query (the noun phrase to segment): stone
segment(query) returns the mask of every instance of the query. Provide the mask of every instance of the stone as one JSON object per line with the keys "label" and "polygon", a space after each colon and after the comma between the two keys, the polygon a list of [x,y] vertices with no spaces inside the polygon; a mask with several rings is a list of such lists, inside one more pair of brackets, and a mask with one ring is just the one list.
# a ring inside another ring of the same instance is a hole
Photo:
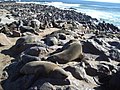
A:
{"label": "stone", "polygon": [[40,21],[36,19],[34,19],[30,21],[30,26],[34,28],[39,27],[40,27]]}
{"label": "stone", "polygon": [[12,44],[11,43],[11,42],[5,34],[1,33],[0,34],[0,46],[4,46]]}
{"label": "stone", "polygon": [[[91,39],[87,40],[87,41],[83,43],[83,52],[88,53],[89,53],[93,54],[98,55],[108,52],[109,49],[105,46],[103,45],[105,44],[98,39]],[[106,43],[107,43],[107,42],[106,41]]]}
{"label": "stone", "polygon": [[18,63],[25,64],[32,61],[40,61],[42,59],[40,57],[28,55],[22,55],[20,58],[22,59],[18,61],[21,61]]}
{"label": "stone", "polygon": [[27,32],[31,32],[33,34],[38,35],[38,34],[35,30],[35,29],[29,26],[20,26],[20,32],[22,33]]}
{"label": "stone", "polygon": [[112,42],[107,42],[111,45],[114,46],[118,49],[120,50],[120,42],[114,41],[110,41]]}
{"label": "stone", "polygon": [[15,37],[19,37],[23,34],[20,33],[20,31],[17,31],[15,30],[11,32],[13,33],[12,36]]}
{"label": "stone", "polygon": [[16,44],[9,49],[12,53],[13,51],[13,55],[18,55],[22,52],[28,49],[29,48],[34,47],[32,46],[36,46],[42,43],[38,43],[40,42],[39,38],[33,35],[27,35],[29,36],[25,36],[20,38],[16,41]]}
{"label": "stone", "polygon": [[59,35],[59,39],[64,40],[66,40],[67,37],[66,36],[64,33],[60,33]]}
{"label": "stone", "polygon": [[91,67],[86,67],[85,70],[87,75],[92,76],[97,76],[98,75],[97,70],[95,67],[89,66]]}
{"label": "stone", "polygon": [[120,78],[120,72],[119,71],[113,75],[112,76],[107,86],[108,86],[108,90],[120,90],[120,84],[119,86]]}
{"label": "stone", "polygon": [[47,54],[47,49],[45,47],[33,46],[35,47],[31,47],[31,48],[24,51],[23,53],[28,55],[35,56],[39,56],[37,57]]}
{"label": "stone", "polygon": [[63,89],[64,90],[78,90],[80,89],[75,86],[71,85],[68,86],[64,86]]}
{"label": "stone", "polygon": [[11,35],[11,33],[7,25],[5,25],[0,31],[1,32],[9,36]]}
{"label": "stone", "polygon": [[65,70],[71,72],[71,73],[76,79],[83,80],[86,78],[86,73],[84,69],[85,68],[74,66],[69,66],[65,68]]}
{"label": "stone", "polygon": [[119,61],[120,63],[120,50],[116,49],[113,49],[109,50],[109,56],[107,56],[113,60]]}
{"label": "stone", "polygon": [[49,46],[57,45],[58,43],[58,39],[55,37],[48,37],[45,39],[45,43]]}
{"label": "stone", "polygon": [[111,71],[108,65],[103,64],[99,64],[98,67],[98,69],[97,74],[98,72],[97,76],[94,77],[95,82],[99,85],[107,85],[107,84],[109,81],[111,77],[112,72]]}
{"label": "stone", "polygon": [[37,88],[37,90],[57,90],[56,89],[52,84],[48,83],[50,82],[46,82],[42,84],[37,87],[32,87],[28,90],[36,90],[35,88]]}
{"label": "stone", "polygon": [[24,44],[22,43],[26,44],[33,43],[37,43],[39,40],[40,39],[36,37],[38,36],[32,35],[26,35],[28,36],[24,36],[20,38],[16,41],[16,45],[20,44]]}

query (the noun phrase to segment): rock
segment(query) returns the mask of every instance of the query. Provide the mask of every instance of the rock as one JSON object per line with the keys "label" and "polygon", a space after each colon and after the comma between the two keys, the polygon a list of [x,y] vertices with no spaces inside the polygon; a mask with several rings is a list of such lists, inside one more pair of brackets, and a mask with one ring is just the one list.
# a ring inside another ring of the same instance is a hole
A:
{"label": "rock", "polygon": [[16,21],[13,22],[9,24],[9,28],[11,32],[17,29],[18,26]]}
{"label": "rock", "polygon": [[116,49],[113,49],[109,50],[109,56],[107,56],[113,60],[119,61],[120,63],[120,50]]}
{"label": "rock", "polygon": [[34,19],[30,21],[30,25],[33,29],[34,28],[38,27],[39,29],[40,25],[40,21],[36,19]]}
{"label": "rock", "polygon": [[34,30],[35,29],[29,26],[20,26],[20,32],[22,33],[26,32],[30,32],[36,35],[38,35],[38,33]]}
{"label": "rock", "polygon": [[11,43],[11,42],[7,37],[5,34],[1,33],[0,34],[0,46],[10,45]]}
{"label": "rock", "polygon": [[86,76],[86,73],[83,67],[73,66],[69,66],[65,68],[65,70],[71,72],[72,75],[77,79],[81,80],[85,80]]}
{"label": "rock", "polygon": [[79,90],[79,88],[75,86],[71,85],[67,86],[65,86],[64,85],[63,90]]}
{"label": "rock", "polygon": [[0,31],[0,32],[5,34],[9,36],[11,35],[11,33],[7,25],[5,25]]}
{"label": "rock", "polygon": [[[111,71],[108,65],[103,64],[99,64],[98,67],[98,69],[97,74],[98,72],[97,76],[94,77],[94,79],[98,85],[107,85],[107,84],[109,81],[111,77],[112,72]],[[98,79],[98,80],[97,81],[97,79]]]}
{"label": "rock", "polygon": [[120,50],[120,42],[114,41],[112,42],[107,42],[111,45],[114,46],[118,49]]}
{"label": "rock", "polygon": [[49,46],[57,45],[58,43],[58,41],[56,37],[49,37],[45,39],[45,43]]}
{"label": "rock", "polygon": [[85,70],[87,75],[92,76],[97,76],[98,75],[97,70],[95,67],[89,66],[91,67],[86,67]]}
{"label": "rock", "polygon": [[2,86],[0,84],[0,90],[3,90]]}
{"label": "rock", "polygon": [[32,87],[29,89],[27,90],[37,90],[35,89],[40,90],[56,90],[56,89],[53,85],[48,82],[44,83],[40,85],[37,87]]}
{"label": "rock", "polygon": [[39,38],[37,36],[33,35],[28,35],[20,38],[16,41],[16,45],[21,44],[26,44],[35,43],[39,42]]}
{"label": "rock", "polygon": [[19,37],[23,34],[21,34],[20,31],[15,31],[15,30],[11,33],[13,33],[12,36],[15,37]]}
{"label": "rock", "polygon": [[86,82],[87,83],[89,83],[96,84],[92,77],[90,77],[90,76],[86,74],[86,72],[84,68],[78,65],[73,65],[75,66],[69,66],[65,68],[65,70],[71,72],[71,73],[73,76],[74,77],[78,80],[82,80]]}
{"label": "rock", "polygon": [[[96,54],[98,55],[108,52],[108,50],[109,50],[107,46],[104,45],[104,42],[103,42],[98,39],[91,39],[87,40],[86,42],[84,42],[83,46],[83,50],[85,53],[89,53],[97,55]],[[107,43],[107,42],[106,41],[106,43]],[[109,47],[110,47],[110,46],[109,45]]]}
{"label": "rock", "polygon": [[60,33],[59,35],[59,39],[64,40],[66,40],[66,35],[64,33]]}
{"label": "rock", "polygon": [[16,59],[14,63],[12,64],[14,65],[10,64],[7,68],[8,68],[7,71],[8,72],[10,76],[9,75],[9,80],[13,81],[12,82],[17,80],[21,75],[20,72],[19,72],[22,67],[27,63],[33,61],[41,61],[41,58],[34,56],[27,55],[24,55],[20,56],[20,58]]}
{"label": "rock", "polygon": [[28,55],[35,56],[39,56],[37,57],[44,55],[48,54],[47,53],[47,49],[44,47],[34,46],[36,47],[31,47],[31,48],[24,51],[23,53]]}
{"label": "rock", "polygon": [[32,61],[40,61],[42,59],[40,58],[35,56],[27,55],[22,55],[20,58],[22,59],[18,61],[20,61],[19,64],[22,63],[20,64],[25,64]]}
{"label": "rock", "polygon": [[[64,81],[60,79],[61,80],[57,79],[59,80],[47,78],[40,78],[36,80],[38,81],[34,82],[32,80],[32,78],[35,76],[31,75],[25,75],[27,76],[22,76],[20,77],[15,81],[14,82],[6,81],[3,87],[4,89],[5,90],[9,90],[7,89],[14,90],[37,90],[35,89],[40,90],[56,90],[56,88],[52,85],[61,85],[59,86],[65,85],[69,85],[70,83],[70,82],[66,80],[67,81]],[[32,82],[33,83],[32,86],[28,88],[26,87]]]}
{"label": "rock", "polygon": [[[10,48],[10,51],[13,52],[14,55],[18,55],[22,52],[29,48],[34,47],[32,46],[36,46],[42,43],[38,43],[40,42],[39,38],[34,35],[30,35],[22,37],[17,40],[15,45]],[[12,53],[11,52],[11,54],[12,54]]]}
{"label": "rock", "polygon": [[53,27],[56,28],[61,28],[61,26],[54,20],[51,22]]}
{"label": "rock", "polygon": [[117,74],[112,75],[112,76],[107,86],[108,86],[108,90],[120,90],[120,84],[119,86],[120,78],[120,72],[115,73]]}
{"label": "rock", "polygon": [[59,40],[59,46],[62,46],[68,42],[70,41],[68,40]]}
{"label": "rock", "polygon": [[68,79],[65,80],[59,79],[46,78],[40,78],[42,79],[38,79],[34,84],[34,86],[38,85],[39,87],[39,84],[46,82],[48,82],[53,85],[60,85],[61,86],[66,85],[70,85],[70,80]]}
{"label": "rock", "polygon": [[108,67],[109,71],[111,74],[116,72],[114,72],[114,71],[118,72],[116,71],[119,71],[119,67],[115,65],[117,64],[109,62],[104,61],[100,61],[100,65],[103,64],[101,65],[106,65]]}

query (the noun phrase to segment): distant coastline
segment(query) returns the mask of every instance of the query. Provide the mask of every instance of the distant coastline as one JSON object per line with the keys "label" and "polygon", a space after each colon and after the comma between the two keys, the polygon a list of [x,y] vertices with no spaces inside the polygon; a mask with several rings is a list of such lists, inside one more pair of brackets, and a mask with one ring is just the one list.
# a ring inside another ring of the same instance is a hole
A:
{"label": "distant coastline", "polygon": [[114,4],[110,3],[106,3],[106,2],[102,4],[100,1],[100,3],[98,2],[90,3],[92,2],[83,2],[83,1],[80,3],[69,3],[65,2],[67,3],[61,2],[54,2],[55,1],[53,0],[53,3],[52,1],[46,1],[46,2],[42,0],[43,1],[37,2],[16,2],[19,3],[32,3],[46,5],[51,5],[61,9],[65,9],[74,8],[75,11],[84,13],[93,17],[93,18],[97,18],[97,19],[105,21],[109,23],[113,23],[115,25],[120,28],[120,14],[119,9],[120,11],[120,5],[118,4],[112,3]]}

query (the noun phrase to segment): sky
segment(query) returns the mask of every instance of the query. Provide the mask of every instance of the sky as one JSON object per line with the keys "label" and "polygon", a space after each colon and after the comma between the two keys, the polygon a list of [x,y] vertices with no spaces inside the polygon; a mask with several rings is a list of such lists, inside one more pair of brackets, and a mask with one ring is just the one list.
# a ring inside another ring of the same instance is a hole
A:
{"label": "sky", "polygon": [[103,2],[107,2],[116,3],[120,3],[120,0],[84,0],[87,1],[92,1]]}

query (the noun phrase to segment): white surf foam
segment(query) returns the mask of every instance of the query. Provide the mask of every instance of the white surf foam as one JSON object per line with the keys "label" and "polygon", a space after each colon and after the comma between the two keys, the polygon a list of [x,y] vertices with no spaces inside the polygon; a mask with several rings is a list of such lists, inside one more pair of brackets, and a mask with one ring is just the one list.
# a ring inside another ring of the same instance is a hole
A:
{"label": "white surf foam", "polygon": [[114,12],[108,12],[96,10],[86,9],[77,9],[78,12],[81,12],[91,16],[94,18],[97,18],[99,20],[103,20],[109,23],[112,23],[117,26],[120,27],[120,12],[112,13]]}
{"label": "white surf foam", "polygon": [[98,2],[102,2],[115,3],[120,3],[120,0],[84,0],[87,1],[93,1]]}
{"label": "white surf foam", "polygon": [[80,6],[80,4],[71,4],[60,2],[46,2],[44,5],[54,6],[58,8],[64,9],[65,8],[72,8],[70,7],[75,8]]}

